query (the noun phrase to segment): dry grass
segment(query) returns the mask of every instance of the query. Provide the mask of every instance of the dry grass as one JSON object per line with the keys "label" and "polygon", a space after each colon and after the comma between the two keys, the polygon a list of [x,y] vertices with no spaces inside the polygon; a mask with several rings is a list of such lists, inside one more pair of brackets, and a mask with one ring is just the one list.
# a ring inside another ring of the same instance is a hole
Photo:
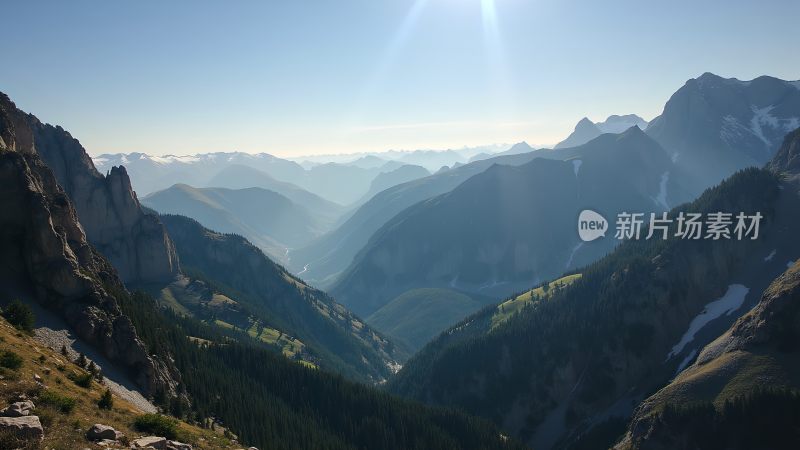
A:
{"label": "dry grass", "polygon": [[[60,354],[41,345],[30,336],[16,330],[4,320],[0,318],[0,351],[12,351],[23,358],[23,366],[16,370],[0,368],[0,407],[4,407],[20,394],[26,394],[36,405],[34,412],[40,419],[44,428],[44,442],[20,447],[35,449],[69,449],[102,448],[85,439],[85,432],[96,422],[114,427],[131,439],[143,436],[133,428],[134,419],[143,413],[134,406],[116,395],[112,410],[102,410],[96,404],[107,387],[94,380],[89,388],[81,388],[68,378],[70,373],[81,374],[87,372]],[[242,448],[216,432],[180,422],[179,427],[179,440],[193,444],[196,449],[215,449]],[[46,391],[50,392],[50,397],[75,399],[75,405],[71,412],[64,412],[60,405],[43,402],[40,396]],[[0,436],[0,449],[8,444],[17,449],[8,439]],[[34,375],[41,376],[44,386],[34,381]]]}

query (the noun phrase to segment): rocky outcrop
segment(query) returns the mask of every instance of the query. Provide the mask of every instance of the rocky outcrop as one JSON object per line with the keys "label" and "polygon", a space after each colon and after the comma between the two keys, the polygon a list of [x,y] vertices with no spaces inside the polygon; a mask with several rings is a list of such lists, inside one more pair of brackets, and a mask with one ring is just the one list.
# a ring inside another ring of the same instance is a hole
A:
{"label": "rocky outcrop", "polygon": [[166,446],[167,450],[193,450],[193,446],[189,444],[176,441],[168,440],[166,444]]}
{"label": "rocky outcrop", "polygon": [[151,448],[165,450],[167,449],[167,441],[164,437],[149,436],[137,439],[132,442],[132,448]]}
{"label": "rocky outcrop", "polygon": [[121,313],[117,301],[108,289],[124,292],[124,288],[116,272],[106,259],[88,243],[74,207],[50,170],[38,155],[34,136],[27,124],[27,119],[5,95],[0,94],[0,177],[3,181],[0,187],[0,258],[0,291],[5,295],[24,294],[60,314],[80,338],[93,345],[114,362],[127,368],[147,394],[174,391],[174,376],[163,363],[152,360],[129,319]]}
{"label": "rocky outcrop", "polygon": [[24,416],[22,417],[0,417],[0,433],[6,438],[13,437],[13,438],[29,440],[43,440],[44,431],[38,416]]}
{"label": "rocky outcrop", "polygon": [[768,166],[771,170],[786,174],[793,178],[800,176],[800,127],[792,132],[786,135],[782,144],[775,156]]}
{"label": "rocky outcrop", "polygon": [[0,417],[19,417],[28,416],[34,410],[35,406],[32,401],[19,401],[21,402],[16,402],[1,410],[0,411]]}
{"label": "rocky outcrop", "polygon": [[31,114],[22,116],[26,124],[24,136],[25,142],[21,147],[33,148],[53,172],[58,182],[65,190],[77,212],[89,242],[108,258],[125,282],[136,283],[162,282],[172,279],[179,271],[177,259],[173,245],[158,218],[143,211],[124,167],[115,167],[105,176],[98,172],[80,142],[59,126],[44,124]]}

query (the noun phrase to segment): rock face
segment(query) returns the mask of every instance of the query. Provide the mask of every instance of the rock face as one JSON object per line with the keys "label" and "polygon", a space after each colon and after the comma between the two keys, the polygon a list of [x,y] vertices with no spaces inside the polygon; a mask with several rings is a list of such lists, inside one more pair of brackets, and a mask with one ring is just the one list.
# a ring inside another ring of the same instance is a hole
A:
{"label": "rock face", "polygon": [[709,72],[695,79],[688,80],[667,102],[661,115],[653,120],[647,128],[647,133],[662,145],[675,160],[678,167],[686,172],[696,192],[700,192],[743,168],[751,166],[762,166],[772,158],[786,134],[800,126],[800,90],[791,82],[765,76],[748,81],[725,79]]}
{"label": "rock face", "polygon": [[180,270],[173,245],[158,218],[143,211],[124,167],[114,167],[105,177],[97,171],[91,159],[79,142],[61,127],[42,123],[34,115],[28,114],[23,117],[30,131],[26,131],[25,139],[35,141],[35,150],[54,174],[58,182],[65,190],[77,212],[78,216],[90,243],[109,259],[124,281],[130,283],[162,282],[173,278]]}
{"label": "rock face", "polygon": [[788,134],[787,134],[782,145],[769,165],[773,171],[787,173],[791,177],[796,177],[800,172],[800,128],[799,128]]}
{"label": "rock face", "polygon": [[0,417],[0,433],[9,433],[16,438],[34,440],[39,440],[43,439],[43,428],[39,419],[37,416],[25,416],[23,417]]}
{"label": "rock face", "polygon": [[149,394],[174,391],[175,382],[166,367],[150,357],[129,319],[122,314],[110,288],[124,292],[124,288],[115,270],[102,255],[88,243],[77,214],[69,198],[37,153],[34,134],[27,125],[28,118],[4,95],[0,94],[0,177],[3,181],[0,189],[0,241],[0,294],[11,296],[21,292],[60,314],[80,338],[95,346],[111,360],[129,369],[140,386]]}

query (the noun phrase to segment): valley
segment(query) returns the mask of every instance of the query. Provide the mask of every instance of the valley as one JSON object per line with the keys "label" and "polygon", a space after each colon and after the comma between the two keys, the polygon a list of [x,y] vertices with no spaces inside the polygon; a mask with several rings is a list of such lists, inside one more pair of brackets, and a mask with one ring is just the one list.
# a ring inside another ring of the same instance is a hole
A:
{"label": "valley", "polygon": [[4,66],[0,73],[0,450],[112,449],[197,450],[785,450],[800,448],[800,61],[794,57],[800,3],[785,0],[717,4],[679,0],[664,3],[401,0],[390,2],[86,2],[7,2],[1,6]]}

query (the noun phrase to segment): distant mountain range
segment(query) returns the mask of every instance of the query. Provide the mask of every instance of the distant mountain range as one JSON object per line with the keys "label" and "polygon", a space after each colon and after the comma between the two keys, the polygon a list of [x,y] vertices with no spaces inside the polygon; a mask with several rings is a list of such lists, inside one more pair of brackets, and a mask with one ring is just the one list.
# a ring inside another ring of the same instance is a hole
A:
{"label": "distant mountain range", "polygon": [[367,191],[374,178],[383,171],[393,170],[397,165],[389,164],[386,168],[380,167],[367,169],[355,166],[332,163],[320,164],[307,169],[296,163],[264,153],[252,154],[234,152],[230,153],[212,153],[187,156],[174,156],[158,157],[141,153],[123,154],[105,154],[92,158],[100,171],[106,171],[115,166],[125,166],[138,191],[144,195],[167,188],[177,183],[198,187],[213,187],[221,182],[219,173],[231,166],[246,166],[264,173],[279,181],[291,183],[328,201],[342,205],[348,205],[360,199]]}
{"label": "distant mountain range", "polygon": [[[610,218],[624,210],[648,212],[669,209],[669,203],[685,198],[669,180],[672,163],[664,150],[635,126],[620,135],[606,134],[580,147],[549,152],[548,158],[536,158],[520,166],[493,165],[483,172],[473,176],[448,193],[419,203],[397,215],[376,232],[331,290],[339,300],[359,314],[368,316],[392,299],[407,290],[429,287],[454,289],[473,294],[502,297],[596,259],[613,248],[614,239],[583,244],[575,234],[576,219],[583,208],[591,208]],[[464,315],[452,318],[454,323]]]}
{"label": "distant mountain range", "polygon": [[427,149],[413,150],[392,150],[380,152],[373,152],[350,154],[327,154],[296,157],[287,159],[297,162],[307,168],[330,162],[367,168],[374,168],[389,164],[383,169],[389,169],[404,164],[419,165],[432,172],[443,166],[449,167],[457,163],[463,163],[478,154],[494,154],[508,149],[510,145],[504,144],[487,145],[445,150],[431,150]]}
{"label": "distant mountain range", "polygon": [[234,233],[245,237],[278,261],[285,261],[287,249],[304,245],[327,230],[331,222],[313,213],[307,208],[273,191],[256,187],[244,189],[204,188],[195,188],[181,183],[168,189],[151,194],[142,199],[142,203],[160,213],[185,215],[196,220],[205,226],[224,233]]}
{"label": "distant mountain range", "polygon": [[339,274],[352,262],[353,258],[364,246],[373,234],[387,222],[405,209],[419,202],[447,192],[451,190],[472,176],[482,172],[495,163],[515,165],[522,164],[533,159],[536,155],[530,152],[515,155],[501,156],[471,163],[426,177],[398,185],[380,192],[353,212],[349,214],[340,226],[305,247],[290,252],[289,268],[296,273],[302,272],[303,278],[316,286],[323,288],[331,285]]}
{"label": "distant mountain range", "polygon": [[445,151],[421,150],[404,152],[394,151],[365,155],[355,158],[349,155],[321,156],[317,158],[288,160],[265,153],[251,154],[240,152],[224,152],[179,156],[156,156],[143,153],[117,154],[102,154],[91,158],[99,171],[104,173],[116,166],[124,166],[139,194],[144,195],[167,188],[175,184],[185,184],[196,187],[233,187],[220,185],[229,166],[248,167],[266,174],[278,181],[291,183],[331,202],[341,205],[349,205],[359,201],[367,194],[373,181],[379,174],[393,171],[404,165],[414,165],[423,167],[431,173],[443,166],[452,166],[457,163],[465,163],[471,157],[480,152],[497,152],[506,150],[508,146],[486,146]]}
{"label": "distant mountain range", "polygon": [[574,130],[567,138],[554,146],[555,149],[574,147],[581,145],[605,133],[611,133],[618,134],[628,129],[634,125],[645,131],[649,123],[637,115],[632,114],[623,116],[615,115],[611,115],[603,122],[599,122],[595,123],[585,117],[579,121]]}

